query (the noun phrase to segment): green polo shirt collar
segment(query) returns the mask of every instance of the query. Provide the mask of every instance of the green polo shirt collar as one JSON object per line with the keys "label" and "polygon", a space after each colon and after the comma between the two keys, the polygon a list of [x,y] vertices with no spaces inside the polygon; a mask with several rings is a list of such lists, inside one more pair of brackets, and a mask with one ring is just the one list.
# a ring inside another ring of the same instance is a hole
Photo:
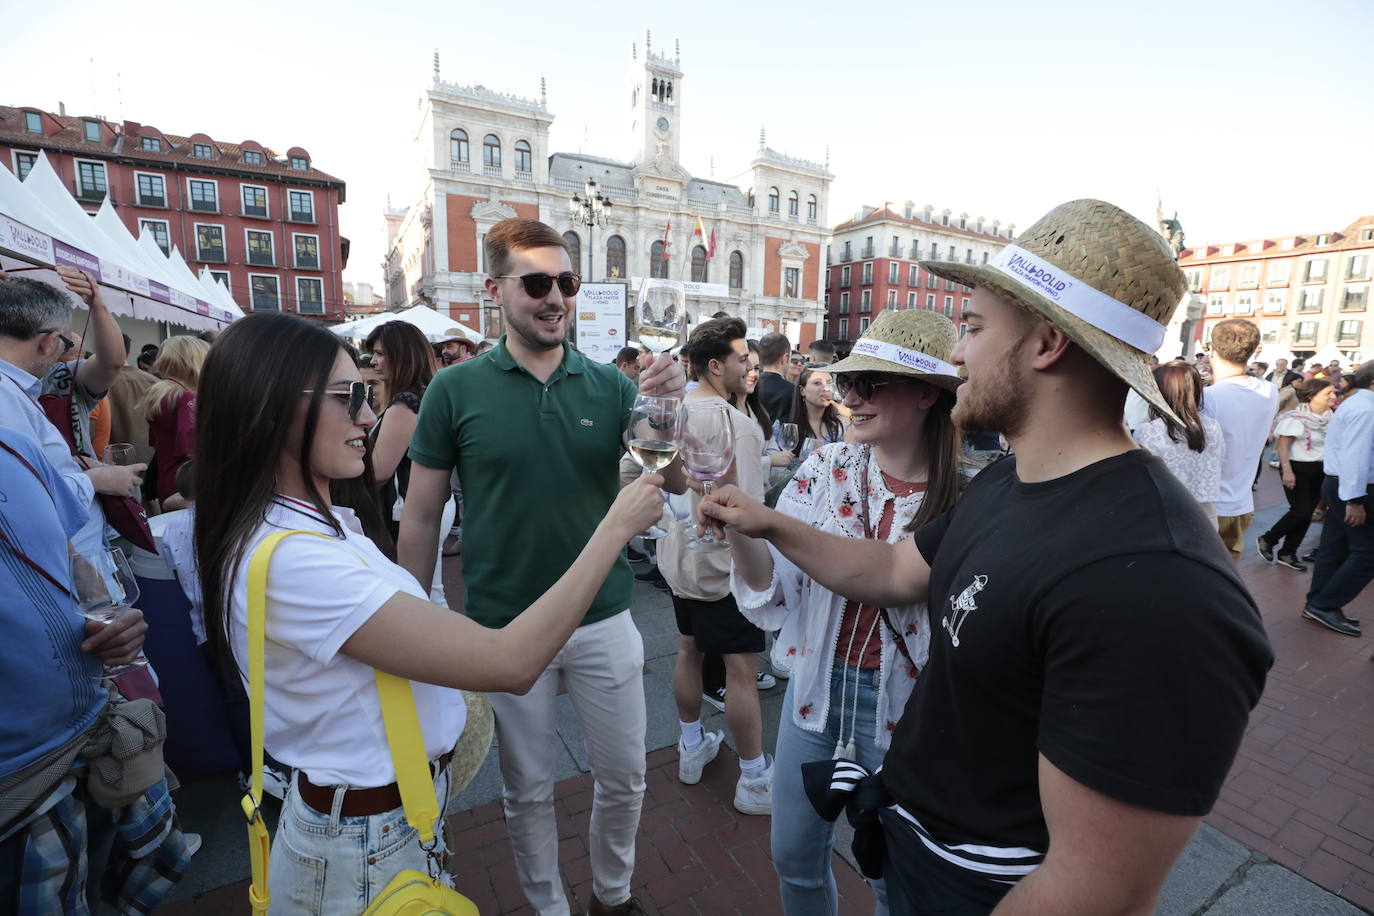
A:
{"label": "green polo shirt collar", "polygon": [[[549,382],[565,375],[584,373],[587,358],[563,341],[563,357],[559,367],[551,376]],[[506,345],[506,335],[503,334],[488,355],[500,369],[508,371],[524,368],[511,355]]]}

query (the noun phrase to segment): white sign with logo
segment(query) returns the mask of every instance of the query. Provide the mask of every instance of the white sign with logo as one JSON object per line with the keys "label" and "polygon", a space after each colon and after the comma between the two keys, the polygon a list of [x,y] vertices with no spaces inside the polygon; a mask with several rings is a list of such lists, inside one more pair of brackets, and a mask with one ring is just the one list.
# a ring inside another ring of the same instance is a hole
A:
{"label": "white sign with logo", "polygon": [[620,349],[627,345],[627,316],[628,284],[624,282],[583,283],[577,296],[576,315],[576,344],[579,351],[593,361],[610,365]]}

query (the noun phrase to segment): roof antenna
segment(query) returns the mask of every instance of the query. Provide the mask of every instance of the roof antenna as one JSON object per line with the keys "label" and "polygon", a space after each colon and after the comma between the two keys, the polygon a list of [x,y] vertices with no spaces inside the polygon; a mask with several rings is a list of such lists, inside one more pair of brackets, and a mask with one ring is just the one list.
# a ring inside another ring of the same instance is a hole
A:
{"label": "roof antenna", "polygon": [[122,100],[122,72],[116,72],[116,79],[117,105],[118,118],[122,123],[124,120],[124,112]]}
{"label": "roof antenna", "polygon": [[437,83],[440,79],[440,56],[436,47],[433,56],[433,71],[434,79]]}

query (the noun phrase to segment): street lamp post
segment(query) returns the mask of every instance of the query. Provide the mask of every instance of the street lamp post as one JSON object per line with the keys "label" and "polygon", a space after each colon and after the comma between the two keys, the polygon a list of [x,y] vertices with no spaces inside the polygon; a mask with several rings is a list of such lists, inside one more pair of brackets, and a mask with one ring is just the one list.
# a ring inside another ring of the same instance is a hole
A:
{"label": "street lamp post", "polygon": [[600,192],[595,181],[588,178],[584,188],[585,197],[574,194],[569,204],[571,221],[575,225],[586,226],[588,231],[588,242],[587,247],[588,265],[586,279],[590,281],[594,279],[594,227],[606,225],[606,210],[614,205],[612,201]]}

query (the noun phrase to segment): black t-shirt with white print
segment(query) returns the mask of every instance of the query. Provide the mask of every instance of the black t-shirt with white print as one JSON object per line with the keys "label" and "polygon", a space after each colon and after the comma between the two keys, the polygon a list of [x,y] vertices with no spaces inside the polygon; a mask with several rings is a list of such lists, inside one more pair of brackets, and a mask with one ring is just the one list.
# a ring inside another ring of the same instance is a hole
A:
{"label": "black t-shirt with white print", "polygon": [[916,532],[917,546],[932,567],[929,604],[931,641],[929,661],[894,733],[883,771],[890,794],[940,845],[973,844],[995,859],[998,849],[1045,852],[1049,841],[1038,794],[1038,753],[1078,782],[1115,799],[1167,813],[1202,816],[1217,798],[1273,658],[1258,612],[1209,519],[1159,459],[1138,449],[1044,483],[1019,482],[1014,458],[992,465],[975,478],[954,508]]}

